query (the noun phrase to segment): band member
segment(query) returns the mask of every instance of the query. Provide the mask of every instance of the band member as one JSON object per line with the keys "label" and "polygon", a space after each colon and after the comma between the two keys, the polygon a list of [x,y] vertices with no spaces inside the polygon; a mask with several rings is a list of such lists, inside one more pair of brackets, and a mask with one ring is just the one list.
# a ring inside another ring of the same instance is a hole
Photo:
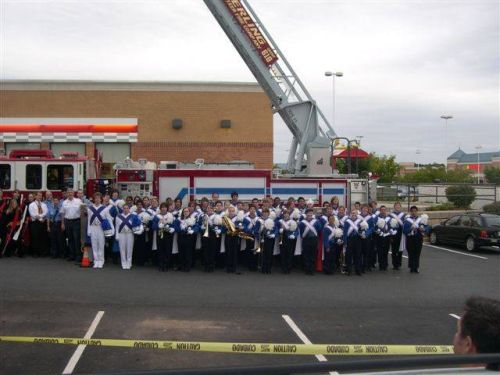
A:
{"label": "band member", "polygon": [[306,274],[313,275],[315,260],[317,255],[318,239],[319,234],[322,229],[321,224],[314,216],[314,212],[312,208],[308,208],[305,212],[306,217],[301,221],[299,223],[299,227],[300,233],[302,240],[302,253],[304,261],[304,266]]}
{"label": "band member", "polygon": [[336,267],[336,262],[339,258],[343,249],[343,232],[340,227],[340,223],[336,217],[332,215],[329,217],[327,225],[323,229],[323,246],[324,250],[323,271],[326,275],[334,274]]}
{"label": "band member", "polygon": [[94,263],[94,268],[103,268],[105,261],[104,253],[105,237],[110,237],[114,235],[113,219],[109,212],[109,207],[102,205],[102,195],[99,191],[93,194],[94,204],[87,206],[87,219],[88,217],[87,234],[91,240]]}
{"label": "band member", "polygon": [[344,228],[344,241],[346,245],[346,267],[347,275],[351,274],[353,264],[356,274],[360,276],[362,275],[361,271],[362,267],[361,262],[361,241],[360,226],[361,220],[358,216],[358,212],[356,209],[352,209],[349,218],[345,221]]}
{"label": "band member", "polygon": [[[225,238],[226,272],[229,273],[236,273],[238,253],[240,249],[240,237],[235,235],[230,235],[227,232]],[[229,206],[227,217],[231,220],[233,224],[236,229],[243,230],[243,219],[242,215],[236,215],[236,208],[233,206]],[[230,228],[225,228],[228,230]]]}
{"label": "band member", "polygon": [[280,252],[281,258],[281,266],[283,273],[288,274],[290,273],[293,265],[293,258],[295,250],[296,242],[299,235],[299,231],[297,222],[290,218],[290,214],[288,210],[282,210],[282,219],[279,220],[280,227],[280,238],[282,239],[281,244]]}
{"label": "band member", "polygon": [[235,191],[234,190],[231,194],[231,199],[229,203],[230,203],[230,205],[236,208],[239,200],[239,196],[237,192]]}
{"label": "band member", "polygon": [[200,230],[195,218],[191,216],[190,210],[186,206],[182,211],[176,222],[176,229],[178,232],[178,241],[180,261],[179,269],[184,272],[190,272],[192,266],[194,243],[196,237],[196,233]]}
{"label": "band member", "polygon": [[[405,215],[405,213],[401,211],[401,203],[397,202],[394,205],[394,210],[390,213],[391,218],[397,222],[397,226],[393,228],[395,231],[395,235],[391,236],[391,240],[392,266],[394,270],[399,270],[402,264],[402,257],[406,242],[403,236],[403,230]],[[393,223],[395,222],[391,220]]]}
{"label": "band member", "polygon": [[48,208],[42,201],[42,193],[38,192],[35,196],[35,200],[29,205],[29,212],[31,219],[30,227],[31,243],[30,249],[33,256],[37,257],[41,255],[46,255],[47,249],[47,226],[46,221],[48,218]]}
{"label": "band member", "polygon": [[371,250],[372,232],[374,227],[373,222],[372,216],[368,213],[368,206],[364,205],[361,210],[361,213],[359,217],[361,221],[360,224],[360,232],[361,252],[361,256],[362,272],[371,271]]}
{"label": "band member", "polygon": [[79,198],[75,198],[73,189],[68,189],[66,193],[66,198],[63,202],[61,211],[63,219],[61,225],[62,230],[65,231],[68,238],[69,254],[68,260],[73,261],[73,260],[79,263],[81,260],[81,252],[80,248],[81,244],[81,233],[80,229],[81,225],[80,216],[80,208],[83,203]]}
{"label": "band member", "polygon": [[389,224],[391,217],[387,215],[386,211],[386,207],[382,205],[379,213],[375,220],[375,230],[377,254],[379,266],[379,270],[386,271],[388,266],[388,254],[390,243],[391,230],[390,229],[390,224]]}
{"label": "band member", "polygon": [[149,224],[151,220],[151,215],[144,209],[143,202],[140,198],[135,203],[136,208],[134,213],[138,216],[141,221],[143,225],[144,231],[140,234],[136,234],[134,240],[134,257],[133,262],[138,266],[144,266],[147,256],[147,248],[149,241]]}
{"label": "band member", "polygon": [[176,198],[174,201],[174,208],[172,212],[172,213],[176,219],[180,218],[182,211],[182,201],[180,198]]}
{"label": "band member", "polygon": [[200,223],[201,221],[200,228],[202,247],[203,260],[204,272],[213,272],[215,265],[215,254],[212,250],[210,234],[211,229],[213,226],[213,221],[215,214],[212,206],[206,205],[206,210],[201,216]]}
{"label": "band member", "polygon": [[340,206],[339,199],[337,196],[334,196],[331,198],[330,205],[332,208],[334,216],[338,214],[338,210]]}
{"label": "band member", "polygon": [[278,226],[276,225],[276,221],[269,216],[270,212],[268,208],[262,209],[261,226],[262,230],[261,237],[263,241],[262,259],[262,263],[261,272],[264,274],[269,274],[271,273],[274,248],[276,236],[279,232]]}
{"label": "band member", "polygon": [[18,242],[13,239],[15,232],[19,230],[21,223],[23,212],[20,207],[17,199],[11,199],[8,206],[2,213],[0,217],[0,242],[1,246],[0,257],[4,255],[8,257],[16,252],[17,247],[17,254],[20,258],[23,256],[22,249],[19,245]]}
{"label": "band member", "polygon": [[428,219],[427,215],[418,216],[418,209],[415,205],[410,208],[410,215],[405,220],[403,230],[406,236],[409,268],[411,273],[419,273],[420,259],[424,235],[428,232],[429,228],[427,223]]}
{"label": "band member", "polygon": [[249,209],[248,215],[244,218],[244,232],[254,237],[254,240],[246,240],[246,248],[245,252],[246,264],[249,271],[257,271],[258,267],[258,255],[256,251],[259,247],[259,234],[261,230],[261,222],[257,214],[256,207],[252,205]]}
{"label": "band member", "polygon": [[162,203],[160,206],[160,212],[154,216],[152,223],[152,227],[156,236],[156,240],[158,255],[158,267],[160,272],[165,272],[171,267],[171,263],[174,235],[175,231],[174,222],[174,216],[168,211],[168,207],[166,203]]}
{"label": "band member", "polygon": [[123,209],[122,213],[118,214],[116,218],[116,238],[119,244],[119,248],[120,252],[122,269],[126,270],[131,268],[132,264],[133,248],[134,242],[133,223],[132,219],[134,214],[130,213],[130,205],[125,204],[122,209]]}
{"label": "band member", "polygon": [[[377,249],[377,238],[372,232],[372,239],[370,242],[370,268],[374,269],[376,267],[377,261],[378,250]],[[372,200],[369,204],[370,212],[375,230],[376,223],[378,216],[380,212],[377,206],[377,202]]]}

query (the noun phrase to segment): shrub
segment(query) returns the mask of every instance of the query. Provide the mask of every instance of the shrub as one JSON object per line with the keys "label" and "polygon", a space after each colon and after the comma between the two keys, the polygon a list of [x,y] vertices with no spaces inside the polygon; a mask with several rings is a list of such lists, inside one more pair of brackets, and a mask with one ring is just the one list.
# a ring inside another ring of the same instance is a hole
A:
{"label": "shrub", "polygon": [[500,215],[500,202],[496,202],[484,206],[483,209],[484,212],[489,213],[496,214]]}
{"label": "shrub", "polygon": [[476,191],[472,186],[468,185],[451,185],[446,188],[446,194],[448,201],[452,202],[457,208],[469,208],[470,204],[475,200],[476,196]]}
{"label": "shrub", "polygon": [[448,203],[444,203],[429,207],[424,210],[426,211],[444,211],[455,210],[456,208],[453,203],[447,202]]}

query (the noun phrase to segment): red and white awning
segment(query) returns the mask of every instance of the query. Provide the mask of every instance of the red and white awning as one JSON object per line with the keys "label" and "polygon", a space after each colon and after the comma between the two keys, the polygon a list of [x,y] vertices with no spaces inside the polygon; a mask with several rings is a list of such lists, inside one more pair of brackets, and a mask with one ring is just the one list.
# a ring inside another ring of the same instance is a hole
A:
{"label": "red and white awning", "polygon": [[138,123],[137,118],[0,118],[0,141],[7,142],[28,142],[32,143],[47,142],[107,142],[111,143],[122,142],[137,142],[138,134]]}

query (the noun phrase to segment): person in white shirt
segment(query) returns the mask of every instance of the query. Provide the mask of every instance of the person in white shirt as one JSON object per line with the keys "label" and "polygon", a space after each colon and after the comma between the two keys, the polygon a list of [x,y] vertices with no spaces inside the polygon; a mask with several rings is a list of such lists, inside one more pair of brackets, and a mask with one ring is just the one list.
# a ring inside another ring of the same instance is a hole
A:
{"label": "person in white shirt", "polygon": [[38,192],[35,197],[35,199],[29,206],[29,212],[31,220],[30,226],[31,244],[30,248],[33,256],[37,257],[41,255],[46,255],[48,250],[47,243],[48,245],[47,224],[48,209],[46,204],[42,202],[42,193]]}
{"label": "person in white shirt", "polygon": [[63,219],[61,226],[62,230],[66,232],[68,238],[69,254],[68,260],[73,261],[73,260],[79,263],[81,260],[81,253],[80,249],[81,245],[81,230],[80,226],[81,224],[80,220],[82,201],[79,199],[74,197],[74,192],[72,189],[68,189],[66,198],[63,202],[61,210]]}
{"label": "person in white shirt", "polygon": [[105,239],[105,235],[110,236],[114,235],[113,219],[109,211],[110,206],[101,205],[102,195],[100,192],[96,192],[93,197],[95,202],[87,207],[87,216],[88,218],[87,233],[91,240],[94,263],[94,268],[103,268],[105,260],[104,253]]}

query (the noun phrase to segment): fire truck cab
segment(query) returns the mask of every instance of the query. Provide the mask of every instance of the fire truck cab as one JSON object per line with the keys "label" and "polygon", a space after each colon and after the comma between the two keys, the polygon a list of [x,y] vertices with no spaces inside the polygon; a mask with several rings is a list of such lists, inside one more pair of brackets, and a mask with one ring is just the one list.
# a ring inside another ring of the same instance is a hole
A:
{"label": "fire truck cab", "polygon": [[83,189],[89,169],[89,158],[80,156],[76,153],[62,153],[60,157],[54,157],[52,151],[48,150],[14,150],[6,157],[0,157],[0,187],[8,197],[15,189],[23,193],[28,193],[51,190],[55,196],[59,196],[64,188],[79,189]]}

